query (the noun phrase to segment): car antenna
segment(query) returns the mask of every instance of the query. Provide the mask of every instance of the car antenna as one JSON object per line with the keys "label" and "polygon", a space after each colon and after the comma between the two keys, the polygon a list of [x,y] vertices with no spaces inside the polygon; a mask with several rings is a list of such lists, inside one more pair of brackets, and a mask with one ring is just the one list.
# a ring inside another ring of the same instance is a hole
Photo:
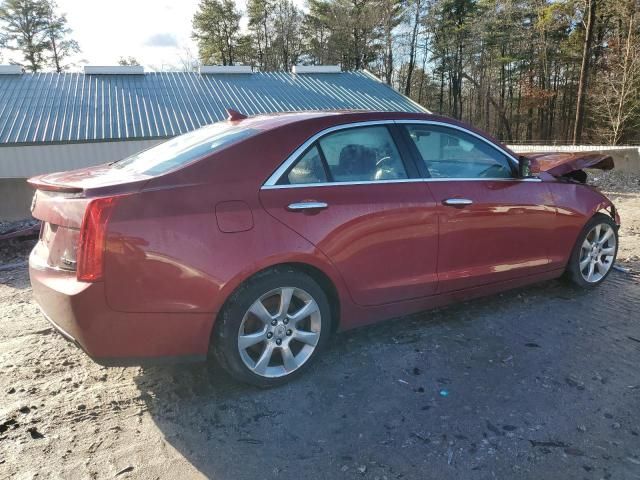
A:
{"label": "car antenna", "polygon": [[226,118],[230,121],[237,121],[242,120],[247,118],[247,116],[235,110],[230,108],[226,108],[226,112],[228,113],[228,118]]}

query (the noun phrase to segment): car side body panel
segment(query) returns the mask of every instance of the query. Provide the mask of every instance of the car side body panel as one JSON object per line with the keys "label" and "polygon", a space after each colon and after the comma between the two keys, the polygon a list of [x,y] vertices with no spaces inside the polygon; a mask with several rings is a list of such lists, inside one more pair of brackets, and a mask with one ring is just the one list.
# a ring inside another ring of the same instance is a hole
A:
{"label": "car side body panel", "polygon": [[[481,284],[461,283],[458,288],[437,289],[436,268],[439,228],[444,228],[444,251],[460,252],[482,276],[489,262],[473,265],[474,257],[457,226],[465,216],[464,209],[443,212],[437,202],[444,193],[425,181],[413,178],[402,203],[396,199],[401,187],[378,185],[368,193],[363,189],[338,194],[330,201],[339,219],[286,212],[286,202],[321,196],[321,189],[303,188],[276,196],[261,190],[262,185],[291,154],[311,136],[334,125],[371,120],[432,119],[464,127],[492,139],[463,124],[431,115],[369,112],[360,113],[284,115],[265,120],[253,120],[252,125],[272,124],[272,128],[173,172],[147,179],[138,177],[129,185],[99,180],[103,170],[41,178],[40,182],[83,189],[83,174],[92,179],[81,200],[40,193],[34,213],[43,220],[79,229],[83,205],[95,195],[119,195],[108,226],[103,281],[90,284],[77,281],[74,272],[55,270],[31,254],[30,273],[35,297],[47,316],[94,357],[103,362],[126,364],[152,358],[205,358],[216,317],[236,289],[250,277],[277,264],[303,264],[320,272],[335,286],[341,330],[559,276],[563,270],[578,233],[593,214],[612,205],[602,194],[584,185],[562,182],[550,176],[543,182],[530,182],[541,190],[515,196],[506,210],[488,195],[469,225],[476,243],[497,255],[497,246],[490,245],[482,230],[505,237],[499,242],[505,257],[494,264],[494,274]],[[510,229],[521,227],[526,220],[526,232],[541,243],[534,250],[523,250],[523,237],[514,238]],[[464,266],[451,262],[437,268],[460,273]],[[554,229],[541,223],[556,207]],[[471,184],[459,194],[475,194]],[[512,266],[532,261],[531,269]],[[546,250],[547,262],[542,261],[542,244]]]}
{"label": "car side body panel", "polygon": [[[440,246],[438,256],[438,266],[439,292],[465,289],[489,283],[502,281],[551,270],[549,256],[556,219],[556,210],[550,193],[543,182],[518,180],[480,180],[454,181],[431,181],[427,184],[439,205],[438,209],[440,221]],[[473,203],[461,207],[446,205],[447,199],[463,198]]]}
{"label": "car side body panel", "polygon": [[[437,289],[438,220],[435,205],[422,182],[395,182],[359,185],[336,185],[315,187],[262,189],[261,194],[262,203],[267,212],[318,247],[331,261],[344,278],[352,299],[359,305],[377,305],[435,294]],[[311,199],[328,204],[326,210],[294,211],[287,209],[288,205]]]}

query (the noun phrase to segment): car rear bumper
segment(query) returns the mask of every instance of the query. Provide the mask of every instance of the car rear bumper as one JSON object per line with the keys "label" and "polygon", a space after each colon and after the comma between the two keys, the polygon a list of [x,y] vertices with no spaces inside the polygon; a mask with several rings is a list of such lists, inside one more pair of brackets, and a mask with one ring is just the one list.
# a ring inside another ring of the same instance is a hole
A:
{"label": "car rear bumper", "polygon": [[213,314],[155,313],[135,313],[114,311],[107,305],[103,282],[93,283],[78,282],[72,273],[43,266],[32,255],[29,262],[29,272],[35,300],[46,318],[64,337],[82,349],[96,362],[103,365],[122,366],[202,361],[206,359],[212,323]]}

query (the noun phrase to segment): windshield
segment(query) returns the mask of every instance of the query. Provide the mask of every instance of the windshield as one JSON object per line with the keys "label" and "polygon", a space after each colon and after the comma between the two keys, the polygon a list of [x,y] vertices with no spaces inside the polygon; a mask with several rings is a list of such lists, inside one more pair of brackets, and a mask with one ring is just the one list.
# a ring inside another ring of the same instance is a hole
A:
{"label": "windshield", "polygon": [[137,173],[152,175],[162,174],[214,152],[224,147],[255,134],[258,130],[236,126],[232,126],[227,123],[216,123],[176,137],[149,149],[133,155],[112,164],[113,168],[121,169]]}

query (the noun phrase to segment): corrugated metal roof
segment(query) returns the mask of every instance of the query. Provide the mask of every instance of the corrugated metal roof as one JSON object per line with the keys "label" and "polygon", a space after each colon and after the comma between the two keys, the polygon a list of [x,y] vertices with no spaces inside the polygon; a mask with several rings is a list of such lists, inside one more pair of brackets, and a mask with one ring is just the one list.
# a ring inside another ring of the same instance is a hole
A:
{"label": "corrugated metal roof", "polygon": [[395,111],[426,111],[413,102],[365,72],[346,72],[331,74],[310,74],[298,75],[280,72],[265,72],[246,75],[219,74],[215,75],[181,72],[168,72],[139,75],[87,75],[79,73],[43,73],[0,76],[0,144],[97,141],[170,137],[226,118],[225,108],[230,107],[249,115],[274,112],[304,110],[355,109]]}

